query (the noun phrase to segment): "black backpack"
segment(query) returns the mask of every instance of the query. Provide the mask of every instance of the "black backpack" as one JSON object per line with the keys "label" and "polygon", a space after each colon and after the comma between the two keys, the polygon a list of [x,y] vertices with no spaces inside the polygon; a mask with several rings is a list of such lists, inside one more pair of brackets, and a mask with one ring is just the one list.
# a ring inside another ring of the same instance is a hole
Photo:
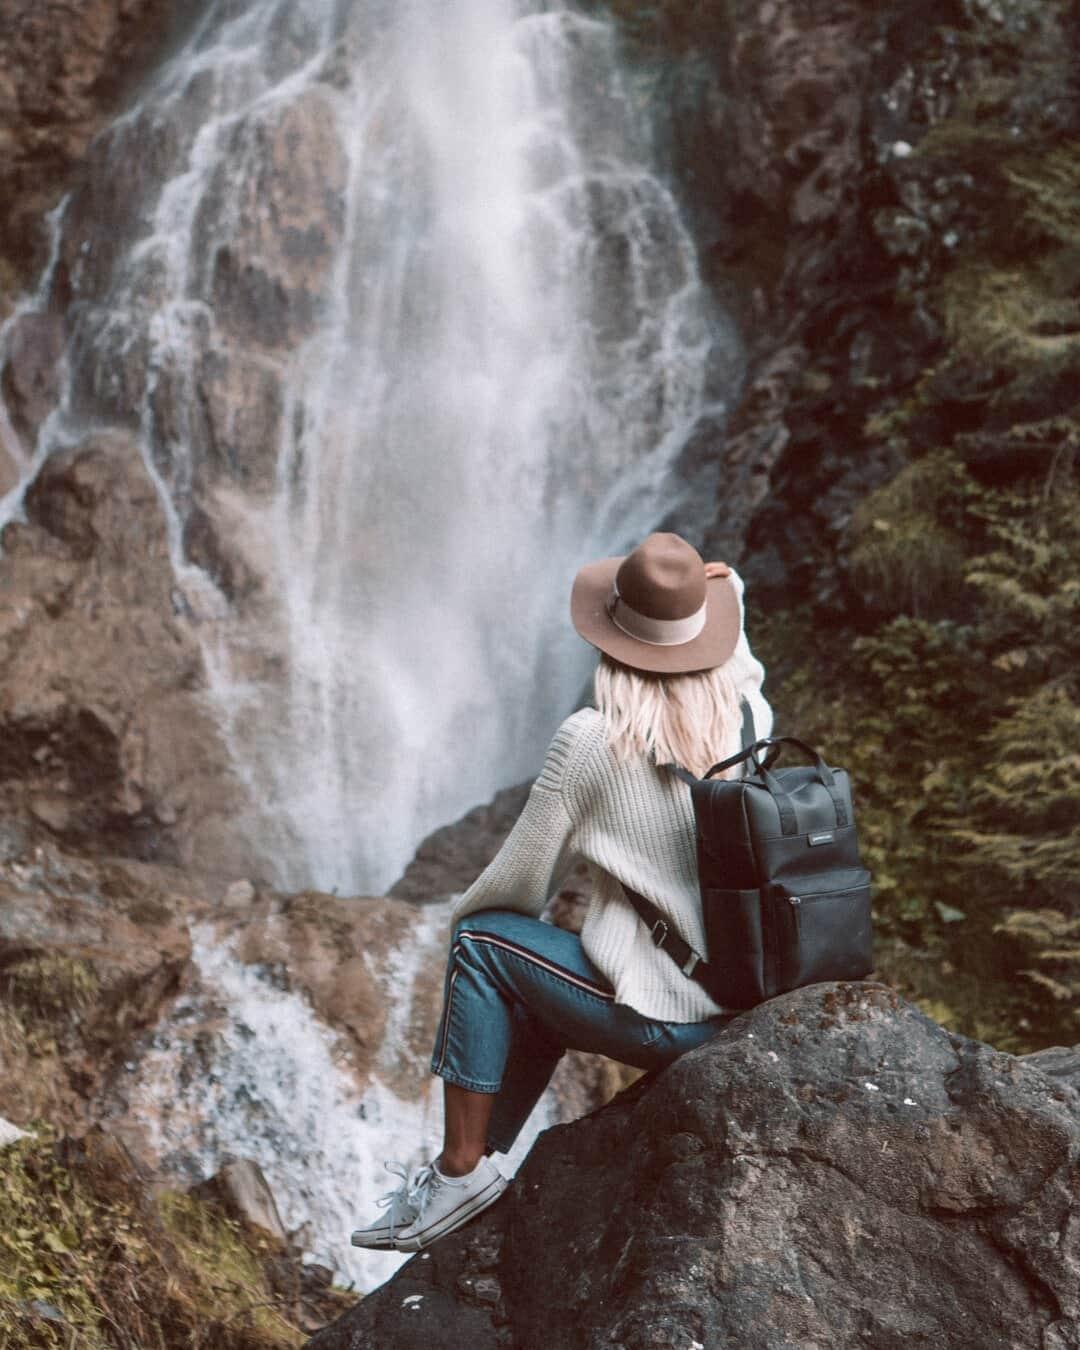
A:
{"label": "black backpack", "polygon": [[[722,1007],[745,1009],[785,991],[823,981],[862,979],[873,969],[870,876],[859,856],[849,777],[843,769],[828,767],[818,753],[796,737],[756,738],[749,705],[743,701],[743,751],[711,767],[701,780],[676,764],[663,766],[690,784],[696,821],[697,856],[707,955],[695,952],[648,899],[624,886],[628,898],[651,931],[653,940]],[[773,767],[786,745],[800,749],[813,763],[777,769]],[[752,767],[747,776],[733,780],[713,778],[716,773],[748,759]]]}

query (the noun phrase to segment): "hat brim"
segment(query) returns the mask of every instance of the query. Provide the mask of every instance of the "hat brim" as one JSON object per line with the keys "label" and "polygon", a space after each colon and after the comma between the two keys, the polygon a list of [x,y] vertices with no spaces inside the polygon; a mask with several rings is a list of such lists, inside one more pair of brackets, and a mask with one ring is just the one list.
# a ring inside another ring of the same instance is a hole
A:
{"label": "hat brim", "polygon": [[587,564],[577,573],[571,593],[571,618],[577,632],[589,643],[622,664],[650,673],[671,674],[690,673],[723,665],[734,652],[742,627],[741,608],[735,586],[728,578],[711,578],[706,581],[706,620],[702,632],[689,642],[668,646],[646,643],[625,633],[615,625],[608,613],[607,606],[615,576],[625,558],[614,557]]}

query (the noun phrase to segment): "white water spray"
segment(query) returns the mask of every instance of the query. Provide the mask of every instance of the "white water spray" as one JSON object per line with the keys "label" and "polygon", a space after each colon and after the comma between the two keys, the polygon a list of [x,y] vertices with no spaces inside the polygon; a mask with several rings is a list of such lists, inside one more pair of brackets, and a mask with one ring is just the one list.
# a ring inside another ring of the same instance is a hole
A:
{"label": "white water spray", "polygon": [[[733,342],[709,304],[677,206],[653,159],[647,111],[622,67],[613,27],[556,0],[208,0],[188,38],[94,147],[82,184],[57,212],[50,264],[28,309],[63,311],[67,334],[58,406],[29,447],[0,414],[0,436],[22,480],[0,504],[0,524],[19,512],[25,488],[49,453],[105,428],[125,428],[136,441],[168,523],[176,610],[199,633],[209,689],[252,809],[232,823],[238,837],[259,841],[252,865],[282,886],[378,892],[402,869],[420,837],[506,784],[530,777],[557,722],[575,703],[591,661],[566,619],[569,584],[579,564],[635,542],[678,503],[672,464],[695,424],[723,410],[706,395]],[[347,1231],[387,1186],[382,1159],[431,1156],[441,1125],[424,1064],[400,1065],[416,972],[442,960],[442,907],[420,915],[388,979],[384,1061],[364,1085],[352,1078],[338,1042],[303,997],[199,934],[196,984],[129,1070],[126,1117],[167,1171],[196,1181],[235,1155],[259,1160],[290,1226],[305,1228],[308,1251],[366,1289],[386,1276],[395,1258],[347,1250]]]}
{"label": "white water spray", "polygon": [[[426,1060],[411,1061],[404,1032],[413,1015],[416,979],[442,960],[448,906],[426,906],[407,935],[407,953],[389,961],[381,981],[390,1012],[373,1074],[360,1085],[349,1068],[347,1048],[318,1018],[304,994],[282,986],[274,971],[241,962],[209,925],[195,929],[193,954],[198,976],[194,990],[183,998],[138,1059],[131,1061],[123,1091],[122,1128],[137,1131],[140,1153],[172,1175],[199,1182],[236,1157],[256,1160],[269,1182],[285,1225],[310,1258],[335,1271],[337,1281],[365,1291],[384,1281],[405,1257],[350,1248],[350,1229],[377,1217],[376,1199],[399,1183],[383,1169],[384,1160],[398,1160],[413,1168],[437,1155],[441,1143],[442,1109],[438,1082],[428,1076]],[[507,1175],[514,1170],[539,1131],[557,1118],[552,1101],[541,1100],[512,1153],[498,1162]]]}
{"label": "white water spray", "polygon": [[[555,724],[574,706],[591,660],[566,620],[568,586],[579,563],[634,542],[676,503],[670,463],[706,406],[708,368],[730,339],[710,308],[676,203],[652,161],[647,116],[622,68],[612,26],[543,0],[225,0],[208,4],[197,27],[135,104],[98,142],[88,179],[65,209],[54,272],[72,297],[61,437],[72,441],[89,425],[127,424],[135,433],[169,520],[178,602],[201,636],[210,690],[253,811],[234,828],[261,843],[254,864],[283,886],[378,892],[400,872],[420,837],[506,784],[532,775]],[[248,583],[211,582],[192,539],[210,537]]]}

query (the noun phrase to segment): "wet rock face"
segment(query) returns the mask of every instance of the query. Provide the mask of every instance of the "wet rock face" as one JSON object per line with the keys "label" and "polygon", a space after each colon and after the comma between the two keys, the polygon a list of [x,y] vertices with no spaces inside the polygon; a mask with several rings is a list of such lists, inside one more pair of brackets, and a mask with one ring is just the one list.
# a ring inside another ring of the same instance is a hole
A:
{"label": "wet rock face", "polygon": [[[692,211],[710,280],[739,316],[751,350],[749,378],[731,417],[715,518],[704,540],[709,553],[741,562],[756,602],[771,608],[813,603],[858,612],[860,600],[845,567],[856,503],[904,467],[881,415],[912,395],[922,377],[963,341],[942,308],[941,283],[995,229],[1008,250],[1000,162],[1021,147],[1035,156],[1075,132],[1079,111],[1074,71],[1076,16],[1065,4],[967,2],[864,5],[852,0],[735,0],[729,40],[714,42],[708,24],[689,22],[708,42],[677,61],[667,79],[674,92],[673,155]],[[966,384],[952,361],[942,378],[964,386],[939,404],[942,425],[922,428],[925,447],[954,443],[973,471],[992,481],[1045,470],[1061,447],[1058,419],[1075,415],[1075,366],[1052,356],[1037,371],[998,369],[998,387],[977,386],[988,365],[976,359]],[[967,122],[977,134],[954,136]]]}
{"label": "wet rock face", "polygon": [[8,358],[0,378],[0,388],[15,430],[25,442],[32,443],[39,427],[55,404],[58,396],[57,366],[62,352],[63,326],[60,316],[50,313],[27,313],[15,321],[8,343]]}
{"label": "wet rock face", "polygon": [[218,924],[221,942],[234,937],[237,956],[243,963],[277,975],[285,986],[302,992],[321,1020],[339,1034],[348,1049],[349,1067],[359,1081],[366,1081],[375,1069],[395,1000],[408,1000],[413,1013],[396,1049],[396,1065],[381,1070],[383,1082],[408,1097],[424,1075],[416,1073],[416,1064],[426,1064],[441,1004],[444,971],[441,940],[434,961],[413,973],[410,984],[393,980],[392,969],[401,952],[414,946],[417,910],[412,904],[379,898],[344,898],[313,892],[286,898],[257,897]]}
{"label": "wet rock face", "polygon": [[[235,485],[251,495],[272,494],[282,433],[284,394],[282,363],[313,330],[326,300],[345,224],[346,159],[324,91],[316,87],[237,121],[191,207],[190,239],[163,241],[186,224],[159,215],[162,193],[185,169],[197,129],[212,113],[216,93],[195,75],[175,94],[165,113],[149,102],[96,141],[65,213],[49,302],[63,308],[77,302],[68,326],[72,405],[81,415],[141,430],[167,483],[183,480],[182,510],[201,519],[188,557],[202,564],[208,524],[221,536],[230,532],[214,493],[217,484]],[[146,316],[176,294],[178,283],[166,254],[179,248],[186,262],[185,295],[194,303],[174,315],[175,330],[167,345],[152,337]],[[232,559],[213,575],[227,584],[239,563]],[[133,245],[151,238],[156,242],[133,260]]]}
{"label": "wet rock face", "polygon": [[[151,52],[165,39],[172,7],[167,0],[37,0],[0,0],[0,198],[6,205],[0,228],[0,258],[26,276],[42,258],[41,214],[55,204],[67,177],[79,162],[93,133]],[[0,296],[4,288],[0,270]]]}
{"label": "wet rock face", "polygon": [[[405,1350],[416,1345],[495,1347],[741,1347],[950,1345],[1010,1350],[1019,1345],[1067,1348],[1080,1343],[1080,1096],[1058,1074],[947,1033],[881,985],[838,985],[799,990],[741,1016],[717,1039],[587,1119],[544,1134],[504,1199],[486,1215],[412,1262],[388,1284],[308,1343],[316,1350]],[[1080,1050],[1059,1054],[1080,1064]]]}
{"label": "wet rock face", "polygon": [[133,443],[114,434],[51,457],[26,496],[26,520],[4,529],[0,579],[0,809],[9,819],[44,827],[55,837],[95,852],[198,864],[201,872],[239,873],[244,861],[221,853],[214,842],[218,822],[235,808],[227,757],[217,727],[201,700],[202,661],[190,616],[191,608],[172,573],[166,525],[159,500]]}
{"label": "wet rock face", "polygon": [[310,332],[343,231],[347,164],[331,112],[317,89],[263,118],[238,125],[221,167],[207,191],[195,225],[194,253],[208,259],[202,283],[225,335],[261,347],[286,350]]}

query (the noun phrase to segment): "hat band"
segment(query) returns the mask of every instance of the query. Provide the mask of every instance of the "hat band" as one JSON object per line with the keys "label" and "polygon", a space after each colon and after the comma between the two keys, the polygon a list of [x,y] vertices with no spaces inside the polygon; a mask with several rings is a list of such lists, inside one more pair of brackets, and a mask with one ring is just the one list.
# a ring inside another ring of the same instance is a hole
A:
{"label": "hat band", "polygon": [[682,645],[693,640],[703,631],[706,621],[706,601],[694,613],[681,619],[666,620],[646,616],[629,605],[619,594],[617,586],[613,584],[606,608],[608,614],[615,626],[628,636],[649,645],[662,646]]}

